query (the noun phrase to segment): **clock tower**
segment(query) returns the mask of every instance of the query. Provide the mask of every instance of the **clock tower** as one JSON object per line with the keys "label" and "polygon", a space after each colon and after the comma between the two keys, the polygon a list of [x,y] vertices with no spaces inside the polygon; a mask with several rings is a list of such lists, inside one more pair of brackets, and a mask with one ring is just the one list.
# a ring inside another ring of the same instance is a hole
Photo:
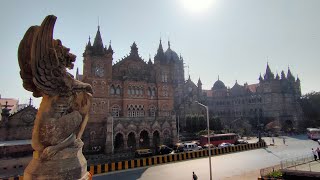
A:
{"label": "clock tower", "polygon": [[90,36],[89,41],[86,46],[85,52],[83,54],[84,59],[83,62],[84,64],[83,81],[91,84],[96,97],[106,97],[108,93],[107,85],[112,81],[112,69],[113,51],[110,43],[108,48],[104,47],[100,32],[100,28],[98,25],[98,29],[94,41],[93,45],[91,45]]}

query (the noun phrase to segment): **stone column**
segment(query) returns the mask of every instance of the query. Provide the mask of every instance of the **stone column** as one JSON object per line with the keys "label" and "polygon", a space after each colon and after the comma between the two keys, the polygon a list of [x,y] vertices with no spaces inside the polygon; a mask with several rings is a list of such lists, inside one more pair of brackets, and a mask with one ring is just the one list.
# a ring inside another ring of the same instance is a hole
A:
{"label": "stone column", "polygon": [[178,142],[177,132],[176,123],[176,118],[174,115],[172,118],[172,124],[171,122],[172,130],[172,143],[175,144]]}
{"label": "stone column", "polygon": [[140,147],[140,138],[138,137],[136,137],[136,149],[139,149]]}
{"label": "stone column", "polygon": [[127,137],[124,137],[124,149],[127,150],[128,148],[128,143],[127,145],[128,139]]}
{"label": "stone column", "polygon": [[114,136],[113,131],[113,117],[111,116],[110,115],[107,119],[106,132],[106,136],[105,149],[105,153],[108,154],[112,153],[112,147],[113,149],[112,145],[113,137],[111,136]]}

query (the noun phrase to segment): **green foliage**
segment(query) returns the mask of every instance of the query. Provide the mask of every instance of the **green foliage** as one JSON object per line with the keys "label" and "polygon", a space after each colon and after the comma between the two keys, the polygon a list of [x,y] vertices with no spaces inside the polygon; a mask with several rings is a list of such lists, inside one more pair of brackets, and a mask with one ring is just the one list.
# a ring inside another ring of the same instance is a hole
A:
{"label": "green foliage", "polygon": [[299,125],[301,125],[300,127],[304,129],[310,127],[319,127],[320,125],[320,92],[313,92],[306,94],[301,97],[300,102],[299,100],[305,118],[306,118],[304,122]]}
{"label": "green foliage", "polygon": [[274,178],[281,178],[282,176],[282,172],[279,170],[275,171],[274,171],[267,175],[267,177]]}

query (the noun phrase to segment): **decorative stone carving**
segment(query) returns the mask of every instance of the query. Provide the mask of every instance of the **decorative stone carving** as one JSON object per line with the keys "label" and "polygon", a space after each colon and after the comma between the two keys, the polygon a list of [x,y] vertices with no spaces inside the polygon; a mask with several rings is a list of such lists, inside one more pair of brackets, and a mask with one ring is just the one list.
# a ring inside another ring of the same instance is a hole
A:
{"label": "decorative stone carving", "polygon": [[40,26],[32,26],[28,29],[20,43],[18,51],[18,59],[21,71],[20,75],[23,81],[23,87],[27,90],[33,92],[34,97],[43,97],[34,123],[34,127],[32,135],[32,145],[34,152],[33,158],[25,170],[23,179],[88,179],[87,164],[82,152],[83,143],[81,137],[87,123],[92,96],[92,89],[90,85],[74,79],[72,75],[67,72],[65,68],[72,69],[76,56],[68,52],[70,49],[63,46],[60,40],[53,39],[53,29],[57,18],[52,15],[48,15],[44,20]]}

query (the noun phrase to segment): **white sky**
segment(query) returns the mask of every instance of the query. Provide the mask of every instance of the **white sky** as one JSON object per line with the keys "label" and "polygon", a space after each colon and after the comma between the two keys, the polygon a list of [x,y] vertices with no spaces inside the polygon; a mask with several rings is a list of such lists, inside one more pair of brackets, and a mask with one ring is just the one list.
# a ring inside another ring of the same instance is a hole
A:
{"label": "white sky", "polygon": [[[82,55],[89,36],[94,37],[96,33],[99,17],[101,33],[105,45],[112,41],[115,62],[129,53],[131,44],[136,41],[140,55],[147,61],[150,53],[152,58],[157,50],[160,37],[162,38],[164,49],[167,50],[167,40],[170,39],[172,49],[183,56],[186,64],[189,68],[191,78],[195,83],[200,76],[204,89],[210,89],[219,75],[221,80],[228,86],[232,87],[237,79],[240,84],[246,83],[257,83],[260,72],[264,75],[267,60],[274,74],[283,70],[287,71],[288,65],[295,76],[299,75],[301,82],[303,94],[313,91],[320,91],[320,83],[316,80],[319,76],[320,42],[320,0],[212,0],[211,4],[208,0],[147,0],[87,1],[75,0],[65,1],[61,0],[51,1],[25,1],[11,0],[0,2],[0,52],[1,56],[0,61],[1,66],[0,77],[0,93],[2,97],[13,98],[18,98],[21,103],[27,103],[32,94],[23,89],[17,57],[17,51],[19,43],[27,29],[32,25],[40,25],[46,15],[53,14],[58,17],[55,28],[54,37],[62,40],[63,44],[70,48],[72,53],[77,55],[76,67],[82,72]],[[199,4],[188,5],[187,1],[191,3],[196,2]],[[186,78],[189,70],[185,68]],[[34,104],[38,106],[39,100]]]}

